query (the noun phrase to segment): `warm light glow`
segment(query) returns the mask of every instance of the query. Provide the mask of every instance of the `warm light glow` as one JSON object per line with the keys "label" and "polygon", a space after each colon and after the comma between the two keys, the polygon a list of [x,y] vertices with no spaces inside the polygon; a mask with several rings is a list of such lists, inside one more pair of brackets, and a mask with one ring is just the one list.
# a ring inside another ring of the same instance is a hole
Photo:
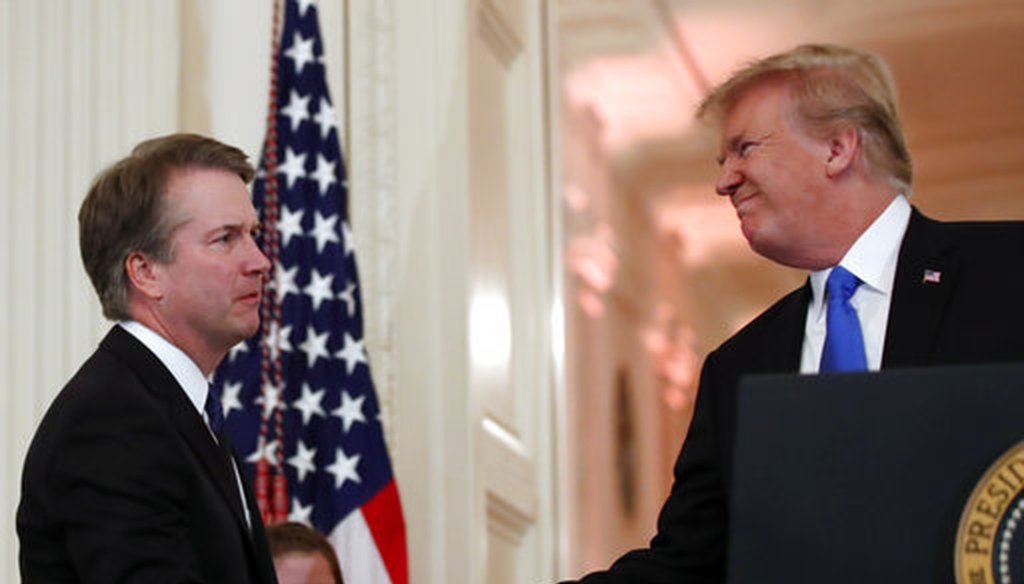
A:
{"label": "warm light glow", "polygon": [[668,387],[663,392],[662,397],[666,406],[673,411],[678,412],[691,405],[692,400],[689,394],[684,390],[678,387]]}
{"label": "warm light glow", "polygon": [[[678,324],[672,317],[663,322],[645,327],[641,336],[644,347],[650,355],[662,389],[665,402],[670,408],[680,409],[689,403],[688,390],[695,383],[699,365],[699,359],[693,348],[696,342],[695,333],[692,327]],[[660,306],[658,312],[665,312]],[[666,318],[672,316],[666,312]]]}
{"label": "warm light glow", "polygon": [[500,372],[507,370],[511,346],[511,329],[508,305],[504,294],[493,290],[479,290],[474,293],[471,304],[469,325],[470,333],[470,350],[473,368],[480,373]]}
{"label": "warm light glow", "polygon": [[613,247],[613,235],[610,227],[605,224],[600,224],[590,235],[579,235],[572,238],[568,245],[566,264],[569,270],[577,276],[588,286],[594,290],[601,293],[608,291],[614,282],[619,262]]}
{"label": "warm light glow", "polygon": [[662,331],[652,326],[648,326],[643,328],[641,335],[642,342],[646,350],[651,354],[656,356],[662,353],[665,349],[668,341]]}
{"label": "warm light glow", "polygon": [[580,213],[588,209],[591,203],[591,197],[580,187],[571,183],[565,186],[563,195],[567,205],[572,212],[576,213]]}
{"label": "warm light glow", "polygon": [[680,241],[680,261],[692,267],[722,260],[723,257],[734,257],[751,253],[743,236],[733,208],[726,199],[709,197],[707,203],[667,204],[661,205],[654,216],[661,232],[671,234],[674,240]]}
{"label": "warm light glow", "polygon": [[683,134],[692,123],[692,110],[698,94],[682,76],[665,74],[666,62],[671,63],[673,59],[666,55],[662,47],[647,53],[623,56],[618,55],[595,58],[575,69],[567,76],[564,87],[565,95],[572,106],[593,111],[602,123],[602,143],[611,150],[616,151],[647,141],[653,141]]}
{"label": "warm light glow", "polygon": [[581,290],[577,296],[577,304],[590,319],[596,319],[602,317],[605,312],[605,306],[603,300],[596,294],[588,290]]}

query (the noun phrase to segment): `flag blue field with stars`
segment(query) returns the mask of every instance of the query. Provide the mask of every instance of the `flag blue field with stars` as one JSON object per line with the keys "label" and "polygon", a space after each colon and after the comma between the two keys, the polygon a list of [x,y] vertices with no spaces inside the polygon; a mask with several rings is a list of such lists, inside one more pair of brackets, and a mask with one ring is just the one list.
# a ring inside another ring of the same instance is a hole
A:
{"label": "flag blue field with stars", "polygon": [[[275,267],[263,295],[278,299],[275,307],[264,307],[262,333],[232,348],[212,380],[221,393],[225,424],[243,461],[244,473],[255,483],[258,461],[266,461],[265,468],[282,470],[287,484],[287,518],[312,525],[328,536],[337,549],[346,582],[406,584],[407,578],[405,530],[400,501],[384,440],[379,405],[371,376],[363,335],[362,307],[353,238],[347,215],[347,180],[340,148],[338,114],[332,106],[326,82],[323,45],[314,1],[286,1],[272,82],[277,97],[268,120],[272,119],[253,190],[253,201],[265,224],[261,242]],[[268,165],[276,159],[276,198],[268,193]],[[276,246],[268,241],[276,227]]]}

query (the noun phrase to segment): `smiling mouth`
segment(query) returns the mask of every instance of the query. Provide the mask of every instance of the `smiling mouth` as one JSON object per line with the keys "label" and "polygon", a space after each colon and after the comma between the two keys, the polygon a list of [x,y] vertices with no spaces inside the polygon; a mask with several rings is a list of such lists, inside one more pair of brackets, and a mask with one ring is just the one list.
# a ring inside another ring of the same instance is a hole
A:
{"label": "smiling mouth", "polygon": [[753,193],[747,194],[741,197],[737,197],[732,199],[732,203],[738,215],[742,215],[744,211],[744,207],[746,207],[748,202],[755,198],[757,196],[757,192]]}

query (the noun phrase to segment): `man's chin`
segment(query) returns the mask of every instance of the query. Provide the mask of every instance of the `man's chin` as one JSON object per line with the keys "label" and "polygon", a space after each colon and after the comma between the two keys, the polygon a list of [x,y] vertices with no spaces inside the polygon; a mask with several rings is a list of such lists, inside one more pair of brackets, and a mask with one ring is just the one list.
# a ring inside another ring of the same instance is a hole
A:
{"label": "man's chin", "polygon": [[260,330],[260,321],[258,317],[257,318],[249,320],[237,328],[237,335],[240,337],[237,342],[241,342],[250,338],[257,334]]}
{"label": "man's chin", "polygon": [[243,332],[245,336],[240,340],[245,340],[250,338],[260,332],[260,328],[259,323],[255,324],[257,325],[246,328]]}
{"label": "man's chin", "polygon": [[765,244],[763,235],[750,220],[741,220],[740,226],[742,235],[743,235],[751,249],[759,254],[764,255],[760,250],[765,248]]}
{"label": "man's chin", "polygon": [[786,245],[780,245],[777,238],[764,237],[764,233],[754,232],[749,232],[744,229],[743,233],[752,251],[765,258],[779,264],[792,266],[792,258],[790,258],[790,251]]}

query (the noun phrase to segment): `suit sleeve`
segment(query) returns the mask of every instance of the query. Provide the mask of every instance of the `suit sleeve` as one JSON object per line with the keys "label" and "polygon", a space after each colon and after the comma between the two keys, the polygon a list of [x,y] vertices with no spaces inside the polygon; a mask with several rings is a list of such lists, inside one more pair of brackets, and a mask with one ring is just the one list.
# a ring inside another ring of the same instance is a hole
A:
{"label": "suit sleeve", "polygon": [[56,524],[64,526],[64,540],[72,563],[84,583],[134,582],[143,583],[189,583],[201,581],[187,527],[189,482],[194,475],[180,441],[157,405],[127,399],[120,403],[90,404],[67,418],[47,471],[50,509]]}
{"label": "suit sleeve", "polygon": [[674,469],[674,483],[659,516],[657,533],[648,548],[631,551],[616,560],[607,571],[592,573],[578,581],[582,584],[669,584],[718,583],[723,580],[727,532],[727,491],[724,486],[723,469],[725,462],[722,451],[719,409],[715,370],[716,357],[714,353],[705,360],[692,422]]}

